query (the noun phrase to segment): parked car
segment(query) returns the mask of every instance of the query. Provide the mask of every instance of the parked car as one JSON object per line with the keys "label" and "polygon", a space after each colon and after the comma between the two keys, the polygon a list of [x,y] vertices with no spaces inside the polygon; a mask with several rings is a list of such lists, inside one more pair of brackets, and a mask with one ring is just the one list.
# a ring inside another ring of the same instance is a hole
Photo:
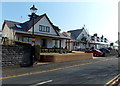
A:
{"label": "parked car", "polygon": [[103,53],[103,56],[106,56],[107,53],[110,53],[110,50],[109,49],[101,48],[102,49],[98,49]]}
{"label": "parked car", "polygon": [[109,53],[111,51],[109,50],[104,48],[102,48],[100,49],[99,50],[104,53]]}
{"label": "parked car", "polygon": [[85,53],[93,53],[93,56],[103,56],[103,53],[100,51],[96,49],[94,50],[86,50]]}
{"label": "parked car", "polygon": [[113,49],[111,47],[107,48],[107,49],[111,51]]}

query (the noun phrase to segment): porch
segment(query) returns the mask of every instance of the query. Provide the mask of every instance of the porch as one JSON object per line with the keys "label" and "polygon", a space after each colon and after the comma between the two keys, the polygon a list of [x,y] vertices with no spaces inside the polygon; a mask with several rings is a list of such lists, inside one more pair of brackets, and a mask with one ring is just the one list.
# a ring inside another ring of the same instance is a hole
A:
{"label": "porch", "polygon": [[68,40],[67,42],[67,46],[70,46],[70,50],[80,50],[85,49],[89,47],[89,44],[81,41],[72,40]]}
{"label": "porch", "polygon": [[[65,47],[68,45],[66,43],[67,40],[69,40],[69,38],[66,38],[61,36],[51,35],[43,34],[35,33],[34,38],[35,36],[35,43],[36,45],[40,45],[41,47],[41,49],[58,49],[56,48],[61,49],[69,49]],[[24,42],[28,43],[32,43],[30,44],[34,43],[32,41],[32,37],[31,33],[21,32],[17,32],[15,36],[15,40]]]}

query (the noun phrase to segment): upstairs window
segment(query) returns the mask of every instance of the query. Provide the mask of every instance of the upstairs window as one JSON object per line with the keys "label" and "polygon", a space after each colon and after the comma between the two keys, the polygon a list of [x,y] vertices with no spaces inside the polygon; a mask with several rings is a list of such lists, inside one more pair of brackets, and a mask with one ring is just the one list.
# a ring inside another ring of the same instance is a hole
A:
{"label": "upstairs window", "polygon": [[39,25],[39,31],[44,32],[50,32],[50,27],[48,26]]}
{"label": "upstairs window", "polygon": [[46,32],[50,32],[50,27],[46,26]]}
{"label": "upstairs window", "polygon": [[39,31],[42,31],[42,25],[39,25]]}

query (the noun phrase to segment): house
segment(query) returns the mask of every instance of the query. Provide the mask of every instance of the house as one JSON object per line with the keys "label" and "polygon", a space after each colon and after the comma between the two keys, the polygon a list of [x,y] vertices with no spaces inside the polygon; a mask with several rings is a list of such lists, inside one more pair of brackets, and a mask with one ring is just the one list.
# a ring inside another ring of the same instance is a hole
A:
{"label": "house", "polygon": [[[85,26],[81,29],[71,30],[66,32],[67,35],[69,35],[67,36],[71,38],[71,40],[67,41],[67,48],[68,46],[70,50],[84,49],[89,47],[88,44],[89,39],[89,35],[85,28]],[[64,33],[65,33],[65,32],[64,31]]]}
{"label": "house", "polygon": [[96,32],[95,35],[94,33],[91,37],[90,35],[90,39],[89,43],[90,47],[93,47],[97,49],[103,48],[107,48],[111,45],[110,44],[107,38],[106,38],[102,35],[100,38]]}
{"label": "house", "polygon": [[60,34],[59,29],[59,28],[52,23],[46,14],[44,14],[39,16],[40,15],[35,16],[34,21],[33,20],[31,17],[29,20],[22,23],[13,21],[5,20],[3,25],[2,28],[2,37],[3,41],[9,40],[9,42],[12,41],[14,41],[16,45],[17,44],[20,42],[33,43],[32,40],[32,31],[34,26],[34,34],[35,40],[35,44],[41,45],[42,48],[65,48],[66,46],[66,40],[67,40],[71,39]]}
{"label": "house", "polygon": [[98,33],[92,34],[94,35],[89,35],[89,32],[88,34],[86,27],[85,29],[85,25],[82,29],[71,30],[66,32],[63,32],[64,36],[71,38],[71,40],[67,41],[66,46],[67,44],[67,48],[71,50],[77,50],[89,48],[89,49],[93,48],[98,49],[102,48],[106,48],[110,47],[110,43],[107,38],[106,39],[103,35],[100,37],[96,34]]}

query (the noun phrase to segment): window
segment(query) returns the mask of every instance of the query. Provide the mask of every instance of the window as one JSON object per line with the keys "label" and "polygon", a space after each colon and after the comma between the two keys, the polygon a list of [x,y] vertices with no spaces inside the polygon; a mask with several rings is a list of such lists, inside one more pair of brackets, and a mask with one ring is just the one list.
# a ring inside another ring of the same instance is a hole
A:
{"label": "window", "polygon": [[18,37],[18,42],[19,40],[19,35]]}
{"label": "window", "polygon": [[50,32],[50,27],[47,26],[46,28],[46,32]]}
{"label": "window", "polygon": [[32,43],[32,38],[29,37],[28,40],[28,42]]}
{"label": "window", "polygon": [[42,48],[46,48],[47,46],[47,40],[45,39],[41,39],[41,44]]}
{"label": "window", "polygon": [[74,46],[77,44],[74,42],[73,45]]}
{"label": "window", "polygon": [[23,40],[24,42],[28,42],[29,41],[28,37],[24,37]]}
{"label": "window", "polygon": [[32,43],[32,38],[25,36],[27,37],[23,37],[23,41],[25,42],[29,42]]}
{"label": "window", "polygon": [[39,25],[39,31],[46,32],[50,32],[50,27],[48,26]]}
{"label": "window", "polygon": [[61,46],[61,41],[59,40],[52,40],[52,44],[53,48],[60,48]]}
{"label": "window", "polygon": [[39,25],[39,31],[42,31],[42,25]]}
{"label": "window", "polygon": [[45,26],[42,26],[42,31],[45,32]]}

